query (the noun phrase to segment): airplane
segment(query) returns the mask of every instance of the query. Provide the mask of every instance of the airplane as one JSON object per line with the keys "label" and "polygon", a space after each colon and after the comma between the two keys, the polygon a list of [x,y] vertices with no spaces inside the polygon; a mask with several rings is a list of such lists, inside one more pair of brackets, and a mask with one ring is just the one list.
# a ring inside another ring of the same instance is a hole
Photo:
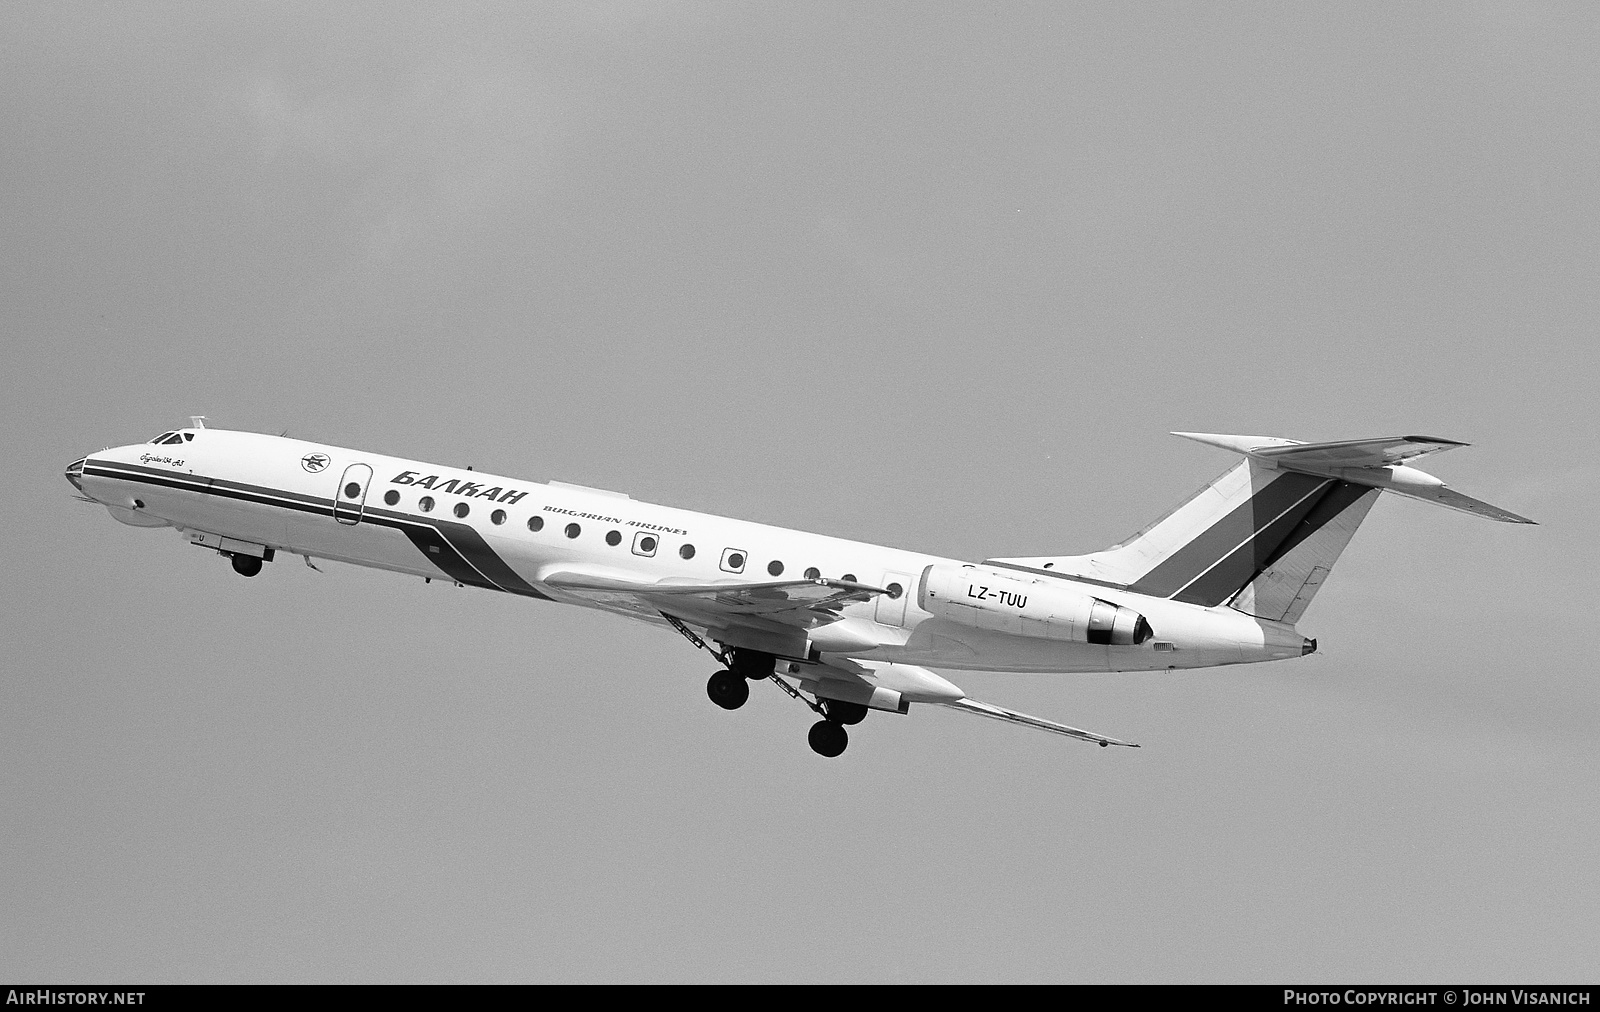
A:
{"label": "airplane", "polygon": [[610,612],[673,630],[720,663],[706,685],[711,701],[731,711],[745,704],[752,682],[768,681],[818,715],[807,738],[815,753],[834,758],[847,749],[848,732],[872,711],[907,714],[912,704],[926,704],[1041,729],[1102,746],[1136,744],[979,701],[933,669],[1061,673],[1189,669],[1299,657],[1318,648],[1296,625],[1374,502],[1385,491],[1503,522],[1534,522],[1457,492],[1411,462],[1468,443],[1411,435],[1328,442],[1193,432],[1175,434],[1243,457],[1179,506],[1116,546],[1083,555],[957,560],[636,501],[627,494],[557,481],[536,482],[267,434],[207,428],[199,415],[188,426],[76,460],[65,471],[83,501],[104,505],[116,520],[135,527],[172,527],[188,541],[230,559],[235,572],[252,578],[279,555],[335,561]]}

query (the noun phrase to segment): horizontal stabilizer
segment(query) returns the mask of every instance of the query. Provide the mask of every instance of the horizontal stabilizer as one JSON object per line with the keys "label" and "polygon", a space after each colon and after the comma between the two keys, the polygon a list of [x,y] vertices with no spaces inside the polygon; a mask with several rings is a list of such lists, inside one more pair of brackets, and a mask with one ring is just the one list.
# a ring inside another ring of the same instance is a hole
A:
{"label": "horizontal stabilizer", "polygon": [[1297,623],[1382,490],[1502,522],[1530,524],[1534,521],[1451,490],[1443,481],[1406,463],[1468,444],[1438,437],[1409,435],[1314,443],[1269,436],[1176,432],[1179,436],[1239,454],[1245,457],[1175,508],[1112,548],[1087,554],[988,559],[986,565],[1117,589],[1204,607],[1228,605],[1245,614],[1291,624]]}
{"label": "horizontal stabilizer", "polygon": [[1262,466],[1344,481],[1348,483],[1381,489],[1501,522],[1535,524],[1532,520],[1452,490],[1438,478],[1409,466],[1408,461],[1470,444],[1431,436],[1398,436],[1316,443],[1307,443],[1274,437],[1185,432],[1173,432],[1179,436],[1241,454]]}
{"label": "horizontal stabilizer", "polygon": [[1136,744],[1090,732],[968,698],[964,698],[935,704],[960,711],[1035,728],[1099,744],[1103,746],[1114,745],[1138,748]]}
{"label": "horizontal stabilizer", "polygon": [[1537,522],[1460,493],[1441,484],[1437,489],[1389,489],[1403,495],[1497,521],[1522,524],[1536,524]]}
{"label": "horizontal stabilizer", "polygon": [[1314,443],[1307,443],[1274,437],[1182,432],[1173,432],[1178,436],[1261,459],[1331,468],[1366,467],[1389,467],[1436,453],[1469,445],[1458,441],[1425,436],[1398,436]]}

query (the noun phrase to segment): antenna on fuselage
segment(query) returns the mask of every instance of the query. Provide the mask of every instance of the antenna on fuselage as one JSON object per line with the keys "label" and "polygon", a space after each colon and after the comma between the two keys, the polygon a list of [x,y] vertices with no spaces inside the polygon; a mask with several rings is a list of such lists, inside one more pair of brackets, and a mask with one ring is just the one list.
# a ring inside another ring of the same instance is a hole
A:
{"label": "antenna on fuselage", "polygon": [[205,428],[204,424],[205,416],[191,416],[192,426],[198,429],[203,429]]}

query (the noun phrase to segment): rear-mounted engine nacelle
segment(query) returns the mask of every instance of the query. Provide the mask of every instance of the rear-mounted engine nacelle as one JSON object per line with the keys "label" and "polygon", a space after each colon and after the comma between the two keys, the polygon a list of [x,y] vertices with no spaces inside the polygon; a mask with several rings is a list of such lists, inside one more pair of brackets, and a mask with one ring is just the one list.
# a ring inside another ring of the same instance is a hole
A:
{"label": "rear-mounted engine nacelle", "polygon": [[1026,582],[973,566],[933,566],[927,567],[920,582],[918,605],[932,614],[967,625],[1015,635],[1107,645],[1138,645],[1150,639],[1154,631],[1140,613],[1068,587]]}

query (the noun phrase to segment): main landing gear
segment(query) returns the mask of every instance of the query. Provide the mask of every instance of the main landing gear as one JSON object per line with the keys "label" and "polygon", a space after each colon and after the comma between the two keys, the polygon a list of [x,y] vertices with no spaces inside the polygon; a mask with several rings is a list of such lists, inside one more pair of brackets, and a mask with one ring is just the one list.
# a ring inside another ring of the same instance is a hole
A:
{"label": "main landing gear", "polygon": [[727,667],[712,674],[706,686],[707,696],[717,705],[728,710],[738,709],[748,701],[751,681],[769,680],[787,694],[803,703],[822,717],[808,732],[808,741],[812,749],[820,755],[831,758],[841,755],[849,744],[845,726],[859,723],[866,717],[866,705],[826,699],[810,700],[775,672],[776,658],[771,654],[739,648],[714,648],[675,617],[663,614],[664,618],[695,645],[715,655]]}
{"label": "main landing gear", "polygon": [[740,708],[749,699],[749,682],[729,670],[719,670],[712,675],[707,684],[707,693],[712,702],[725,709],[732,710]]}
{"label": "main landing gear", "polygon": [[735,648],[724,661],[729,669],[718,671],[712,675],[707,684],[707,694],[712,701],[725,709],[738,709],[747,701],[749,694],[749,682],[763,679],[773,675],[776,658],[769,654]]}
{"label": "main landing gear", "polygon": [[844,725],[856,725],[866,718],[868,708],[862,704],[822,698],[820,702],[825,718],[813,725],[808,734],[808,742],[813,750],[824,757],[836,757],[844,752],[848,744],[848,736]]}
{"label": "main landing gear", "polygon": [[836,757],[844,752],[848,744],[848,735],[843,725],[832,720],[823,719],[814,724],[808,734],[808,742],[813,750],[824,757]]}

